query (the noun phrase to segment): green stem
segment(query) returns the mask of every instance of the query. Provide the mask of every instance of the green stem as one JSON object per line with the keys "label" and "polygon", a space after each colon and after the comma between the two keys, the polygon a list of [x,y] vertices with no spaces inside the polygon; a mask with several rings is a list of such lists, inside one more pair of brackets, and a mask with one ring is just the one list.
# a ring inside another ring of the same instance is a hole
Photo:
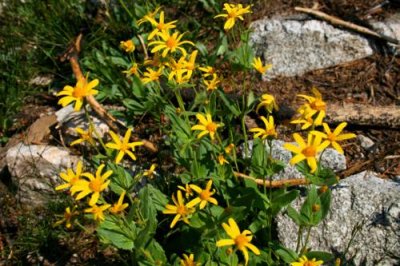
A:
{"label": "green stem", "polygon": [[302,249],[301,251],[301,255],[303,255],[305,252],[307,248],[307,246],[309,239],[311,231],[311,228],[313,227],[309,226],[308,225],[306,239]]}
{"label": "green stem", "polygon": [[126,11],[132,20],[134,17],[125,4],[123,0],[119,0],[119,2],[125,11]]}
{"label": "green stem", "polygon": [[296,249],[296,254],[299,251],[301,239],[302,238],[303,226],[301,225],[299,225],[297,240]]}

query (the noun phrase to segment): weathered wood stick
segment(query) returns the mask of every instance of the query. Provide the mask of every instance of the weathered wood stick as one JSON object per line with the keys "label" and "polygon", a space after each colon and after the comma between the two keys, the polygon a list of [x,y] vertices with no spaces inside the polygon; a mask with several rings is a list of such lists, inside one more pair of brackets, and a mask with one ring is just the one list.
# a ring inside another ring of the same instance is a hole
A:
{"label": "weathered wood stick", "polygon": [[327,112],[326,122],[331,123],[339,123],[344,121],[354,125],[369,126],[374,126],[392,128],[400,128],[400,107],[395,105],[391,106],[374,106],[362,104],[355,104],[345,103],[343,104],[328,104],[326,114]]}
{"label": "weathered wood stick", "polygon": [[236,172],[233,174],[237,177],[254,181],[257,185],[264,186],[268,188],[278,188],[292,186],[305,185],[310,183],[304,178],[296,179],[292,179],[272,180],[273,181],[258,179],[253,177],[242,173]]}
{"label": "weathered wood stick", "polygon": [[393,38],[376,32],[370,29],[341,19],[337,17],[329,15],[323,12],[314,9],[298,7],[295,7],[295,10],[301,12],[309,14],[326,21],[334,25],[341,26],[363,34],[369,35],[378,38],[383,39],[390,43],[399,44],[399,40]]}

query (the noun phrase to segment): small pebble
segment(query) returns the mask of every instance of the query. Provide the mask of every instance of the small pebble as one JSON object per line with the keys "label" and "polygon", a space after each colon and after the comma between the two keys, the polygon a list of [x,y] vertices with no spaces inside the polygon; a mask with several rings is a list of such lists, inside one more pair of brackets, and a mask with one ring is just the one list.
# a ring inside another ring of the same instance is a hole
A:
{"label": "small pebble", "polygon": [[360,134],[360,135],[357,136],[357,138],[362,148],[368,151],[369,150],[375,145],[374,141],[369,138],[365,136]]}

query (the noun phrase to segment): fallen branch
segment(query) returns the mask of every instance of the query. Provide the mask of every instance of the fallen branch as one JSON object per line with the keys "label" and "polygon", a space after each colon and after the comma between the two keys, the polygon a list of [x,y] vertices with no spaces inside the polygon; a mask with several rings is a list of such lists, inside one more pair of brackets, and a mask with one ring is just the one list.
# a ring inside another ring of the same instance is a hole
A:
{"label": "fallen branch", "polygon": [[264,186],[268,188],[278,188],[292,186],[305,185],[310,183],[304,178],[296,179],[291,179],[273,180],[273,181],[258,179],[248,175],[242,174],[244,173],[234,172],[235,176],[240,178],[254,181],[257,185]]}
{"label": "fallen branch", "polygon": [[318,18],[326,21],[334,25],[340,26],[354,31],[381,39],[386,40],[386,41],[391,43],[398,44],[400,43],[398,40],[393,38],[376,32],[368,28],[346,21],[343,20],[337,17],[332,16],[320,11],[314,9],[298,7],[295,7],[295,10],[298,11],[312,15]]}
{"label": "fallen branch", "polygon": [[[99,115],[114,132],[118,133],[120,130],[120,128],[126,130],[126,126],[121,122],[115,118],[105,110],[103,106],[91,95],[86,97],[87,101],[95,112]],[[80,49],[80,43],[82,38],[82,34],[79,34],[74,43],[61,58],[61,61],[69,60],[71,66],[76,79],[84,78],[83,74],[78,61],[78,56]],[[133,141],[139,141],[143,142],[143,146],[147,149],[153,152],[157,152],[158,150],[156,146],[151,142],[147,140],[141,139],[135,136],[131,136]]]}
{"label": "fallen branch", "polygon": [[345,121],[349,123],[349,124],[365,126],[373,126],[391,128],[400,128],[400,107],[396,106],[375,106],[360,104],[352,104],[346,103],[344,104],[329,104],[327,107],[327,114],[326,121],[329,123],[339,123]]}

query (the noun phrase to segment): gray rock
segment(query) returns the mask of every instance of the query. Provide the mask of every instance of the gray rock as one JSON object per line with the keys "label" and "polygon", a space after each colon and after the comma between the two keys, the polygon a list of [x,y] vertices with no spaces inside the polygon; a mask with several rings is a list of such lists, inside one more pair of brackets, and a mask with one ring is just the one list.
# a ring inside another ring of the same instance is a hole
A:
{"label": "gray rock", "polygon": [[369,138],[365,136],[360,134],[361,135],[357,135],[357,139],[359,142],[361,147],[365,150],[369,150],[375,145],[374,141]]}
{"label": "gray rock", "polygon": [[[301,75],[312,70],[325,68],[373,55],[373,50],[367,39],[358,34],[335,27],[323,21],[288,18],[276,18],[274,19],[264,19],[253,22],[251,26],[253,31],[251,35],[250,40],[257,56],[261,56],[267,64],[272,64],[273,67],[262,76],[265,81],[276,77],[280,75],[285,76],[292,76]],[[395,17],[386,23],[376,23],[386,35],[393,37],[399,37],[400,19]]]}
{"label": "gray rock", "polygon": [[[79,111],[80,112],[75,112],[72,105],[69,105],[63,108],[62,108],[55,113],[56,114],[58,123],[62,125],[64,134],[66,134],[68,142],[72,141],[76,139],[77,135],[75,128],[79,127],[86,131],[87,131],[89,127],[89,123],[87,119],[86,115],[83,110]],[[96,132],[96,134],[92,137],[96,138],[98,137],[103,138],[110,130],[109,126],[97,117],[94,113],[90,113],[90,118]]]}
{"label": "gray rock", "polygon": [[[332,188],[332,201],[330,213],[317,227],[312,229],[308,247],[314,250],[321,250],[331,252],[344,253],[350,242],[349,250],[345,255],[348,260],[352,260],[357,265],[399,265],[400,235],[400,184],[391,181],[378,178],[377,174],[365,171],[342,180]],[[279,238],[285,246],[295,249],[298,227],[286,214],[280,214],[276,219]],[[294,208],[300,209],[302,198],[292,204]],[[352,240],[352,232],[356,232]]]}
{"label": "gray rock", "polygon": [[[285,142],[281,140],[272,140],[272,156],[274,159],[279,160],[286,164],[285,168],[280,172],[274,175],[273,175],[272,179],[277,180],[281,179],[294,178],[303,178],[303,175],[297,170],[296,166],[292,166],[289,162],[292,157],[291,151],[286,150],[283,146]],[[321,155],[323,156],[320,159],[322,166],[331,169],[335,172],[340,171],[346,169],[346,159],[344,155],[339,153],[335,150],[328,147]],[[252,154],[253,142],[252,140],[248,141],[249,149],[249,154]],[[268,152],[270,149],[268,144],[265,145]],[[245,156],[242,146],[242,153],[243,159]]]}
{"label": "gray rock", "polygon": [[59,173],[67,168],[75,168],[78,161],[79,157],[71,155],[68,150],[64,148],[45,145],[26,145],[20,143],[8,150],[6,156],[6,162],[12,178],[13,183],[18,186],[17,198],[19,202],[27,207],[35,207],[46,203],[51,196],[55,194],[55,186],[60,184],[61,180],[59,177]]}

